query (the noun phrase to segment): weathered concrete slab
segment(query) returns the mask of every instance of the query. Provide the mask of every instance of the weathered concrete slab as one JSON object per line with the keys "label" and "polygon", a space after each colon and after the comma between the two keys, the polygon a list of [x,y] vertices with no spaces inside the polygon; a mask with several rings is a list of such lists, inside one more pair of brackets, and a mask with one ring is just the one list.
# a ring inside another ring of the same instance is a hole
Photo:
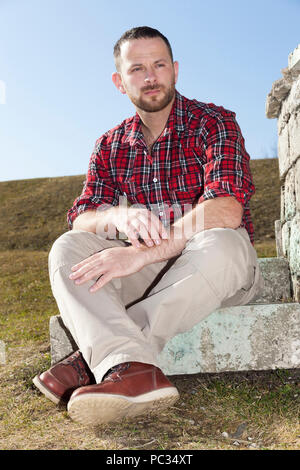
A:
{"label": "weathered concrete slab", "polygon": [[162,370],[168,375],[231,371],[256,370],[269,370],[277,368],[295,368],[300,367],[300,305],[296,303],[285,303],[287,304],[253,305],[221,309],[215,312],[188,332],[178,335],[167,343],[159,358]]}
{"label": "weathered concrete slab", "polygon": [[[269,370],[277,368],[300,368],[300,303],[283,303],[282,304],[252,305],[219,309],[189,331],[178,335],[169,341],[159,356],[160,367],[168,375],[231,371],[256,370]],[[72,353],[77,347],[74,341],[70,341],[69,332],[64,328],[60,316],[54,316],[50,320],[52,365]]]}

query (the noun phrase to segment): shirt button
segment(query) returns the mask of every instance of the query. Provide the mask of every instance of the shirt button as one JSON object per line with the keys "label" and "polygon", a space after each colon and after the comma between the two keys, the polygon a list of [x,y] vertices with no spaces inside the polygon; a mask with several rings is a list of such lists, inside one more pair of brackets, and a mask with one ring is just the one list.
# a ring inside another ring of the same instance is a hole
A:
{"label": "shirt button", "polygon": [[162,212],[163,211],[159,212],[159,216],[163,216],[165,214]]}
{"label": "shirt button", "polygon": [[157,178],[153,178],[153,182],[157,183],[156,182],[159,180]]}

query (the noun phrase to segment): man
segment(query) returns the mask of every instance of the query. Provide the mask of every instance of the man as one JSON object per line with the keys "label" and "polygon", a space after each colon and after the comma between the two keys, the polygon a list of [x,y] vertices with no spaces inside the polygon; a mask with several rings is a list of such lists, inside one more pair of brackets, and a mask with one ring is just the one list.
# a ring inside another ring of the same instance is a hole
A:
{"label": "man", "polygon": [[178,391],[159,368],[157,356],[169,339],[181,332],[188,330],[216,309],[224,306],[246,304],[257,295],[263,284],[253,243],[253,228],[248,203],[255,190],[249,166],[249,157],[234,113],[217,106],[187,99],[177,92],[178,63],[174,62],[169,42],[159,31],[146,27],[138,27],[126,32],[114,46],[116,70],[111,79],[122,94],[127,94],[136,109],[136,114],[105,134],[96,141],[83,191],[67,214],[71,230],[55,241],[49,256],[49,266],[52,288],[63,320],[79,347],[77,352],[34,379],[34,383],[49,398],[57,403],[64,399],[68,400],[68,412],[74,420],[91,425],[134,416],[149,411],[156,412],[178,399]]}

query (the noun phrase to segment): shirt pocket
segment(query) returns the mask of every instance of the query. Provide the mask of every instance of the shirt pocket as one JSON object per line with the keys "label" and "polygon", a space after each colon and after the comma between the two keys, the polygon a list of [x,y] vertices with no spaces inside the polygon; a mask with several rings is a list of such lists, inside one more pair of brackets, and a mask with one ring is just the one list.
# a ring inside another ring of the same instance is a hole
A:
{"label": "shirt pocket", "polygon": [[137,188],[134,175],[131,172],[129,175],[125,176],[118,176],[117,179],[117,184],[120,194],[124,196],[135,196],[137,191]]}
{"label": "shirt pocket", "polygon": [[203,191],[203,178],[201,172],[187,172],[176,176],[169,177],[167,181],[169,191],[171,196],[172,196],[173,202],[182,203],[193,203],[202,195]]}

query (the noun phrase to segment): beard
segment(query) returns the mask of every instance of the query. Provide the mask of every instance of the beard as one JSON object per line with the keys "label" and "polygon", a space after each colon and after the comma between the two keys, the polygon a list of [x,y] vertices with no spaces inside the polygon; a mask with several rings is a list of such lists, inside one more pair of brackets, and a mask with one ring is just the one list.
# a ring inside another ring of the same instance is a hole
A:
{"label": "beard", "polygon": [[175,81],[167,88],[163,85],[146,86],[141,89],[141,94],[148,91],[155,90],[159,89],[164,95],[160,98],[156,95],[152,96],[149,96],[150,100],[146,101],[142,96],[138,97],[133,96],[127,92],[128,96],[134,105],[143,111],[151,113],[160,111],[167,107],[174,97],[175,93]]}

